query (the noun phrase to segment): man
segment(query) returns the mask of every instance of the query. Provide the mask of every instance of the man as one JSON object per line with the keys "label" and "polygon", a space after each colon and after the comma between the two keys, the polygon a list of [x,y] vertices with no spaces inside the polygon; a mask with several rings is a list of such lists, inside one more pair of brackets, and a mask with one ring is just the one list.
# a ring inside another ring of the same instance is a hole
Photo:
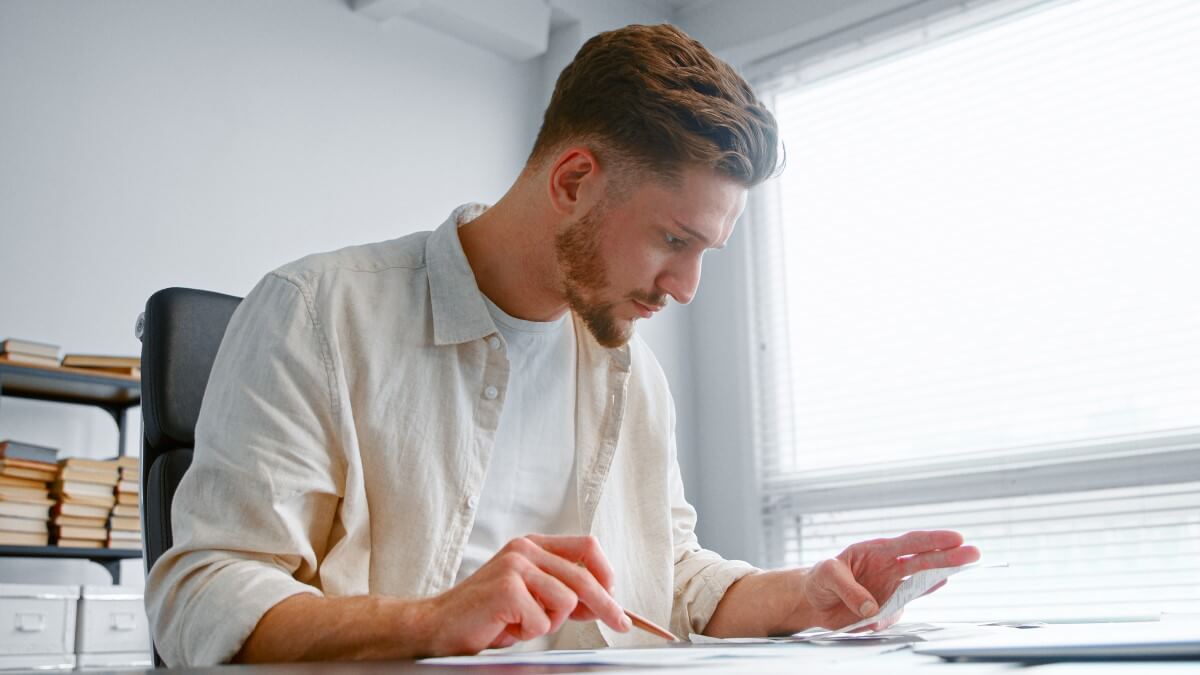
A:
{"label": "man", "polygon": [[768,635],[815,626],[840,627],[872,614],[906,575],[920,569],[967,563],[979,555],[953,532],[923,532],[856,545],[808,570],[761,571],[700,548],[693,531],[695,513],[684,498],[674,448],[674,410],[665,377],[633,327],[672,300],[687,304],[696,292],[704,251],[725,246],[751,187],[776,171],[776,123],[743,80],[696,42],[670,26],[633,26],[591,38],[560,76],[529,162],[510,190],[493,207],[461,206],[437,231],[305,258],[266,275],[235,312],[218,353],[197,427],[195,459],[174,500],[174,546],[157,562],[147,581],[147,602],[160,652],[170,665],[313,659],[399,658],[466,653],[521,643],[527,648],[640,644],[657,639],[630,629],[625,607],[683,634]]}

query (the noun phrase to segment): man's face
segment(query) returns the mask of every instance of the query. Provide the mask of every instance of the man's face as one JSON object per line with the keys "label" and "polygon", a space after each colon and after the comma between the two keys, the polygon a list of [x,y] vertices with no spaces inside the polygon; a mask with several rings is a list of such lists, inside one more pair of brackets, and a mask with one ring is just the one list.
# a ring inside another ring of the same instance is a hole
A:
{"label": "man's face", "polygon": [[647,318],[666,305],[668,296],[685,305],[691,301],[699,284],[702,256],[707,249],[723,247],[746,203],[746,188],[710,170],[685,169],[676,187],[650,181],[631,187],[619,202],[610,195],[574,222],[565,225],[556,238],[557,260],[565,296],[572,310],[578,313],[599,343],[609,348],[624,345],[632,336],[636,319]]}

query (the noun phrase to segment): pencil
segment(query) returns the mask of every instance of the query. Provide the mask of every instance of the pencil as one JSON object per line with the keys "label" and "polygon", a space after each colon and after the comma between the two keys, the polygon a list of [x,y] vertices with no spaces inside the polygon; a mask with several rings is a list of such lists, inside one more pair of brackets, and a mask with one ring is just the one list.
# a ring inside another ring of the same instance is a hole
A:
{"label": "pencil", "polygon": [[679,642],[682,641],[669,631],[646,619],[627,609],[624,609],[624,613],[628,616],[634,626],[642,630],[670,641]]}

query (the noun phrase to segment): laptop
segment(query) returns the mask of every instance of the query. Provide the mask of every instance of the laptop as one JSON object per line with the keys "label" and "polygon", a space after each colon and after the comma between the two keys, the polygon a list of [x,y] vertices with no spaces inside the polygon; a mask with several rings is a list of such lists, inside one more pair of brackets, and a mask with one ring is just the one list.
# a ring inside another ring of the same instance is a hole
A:
{"label": "laptop", "polygon": [[1200,659],[1200,621],[1168,621],[1160,622],[1065,624],[1049,624],[1037,628],[1017,629],[983,636],[913,644],[913,652],[937,656],[947,660],[1040,662],[1084,660],[1125,660]]}

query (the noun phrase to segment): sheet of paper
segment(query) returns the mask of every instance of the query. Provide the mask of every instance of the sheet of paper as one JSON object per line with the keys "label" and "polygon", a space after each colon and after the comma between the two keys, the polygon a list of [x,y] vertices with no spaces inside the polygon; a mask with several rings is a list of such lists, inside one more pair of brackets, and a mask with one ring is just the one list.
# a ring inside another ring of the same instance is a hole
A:
{"label": "sheet of paper", "polygon": [[612,648],[584,650],[555,650],[535,652],[502,652],[486,653],[473,656],[447,657],[424,659],[420,663],[444,665],[499,665],[503,664],[580,665],[651,666],[662,665],[695,665],[718,662],[728,658],[744,659],[779,658],[784,645],[771,647],[737,646],[722,647],[714,646],[691,648],[682,645],[678,647],[624,649]]}
{"label": "sheet of paper", "polygon": [[967,565],[926,570],[915,573],[905,578],[876,614],[835,631],[811,630],[796,634],[795,638],[805,640],[828,639],[832,636],[851,632],[881,621],[898,613],[911,601],[923,595],[939,583],[960,572],[981,567],[1006,567],[1008,563],[997,563],[986,565],[974,563]]}

